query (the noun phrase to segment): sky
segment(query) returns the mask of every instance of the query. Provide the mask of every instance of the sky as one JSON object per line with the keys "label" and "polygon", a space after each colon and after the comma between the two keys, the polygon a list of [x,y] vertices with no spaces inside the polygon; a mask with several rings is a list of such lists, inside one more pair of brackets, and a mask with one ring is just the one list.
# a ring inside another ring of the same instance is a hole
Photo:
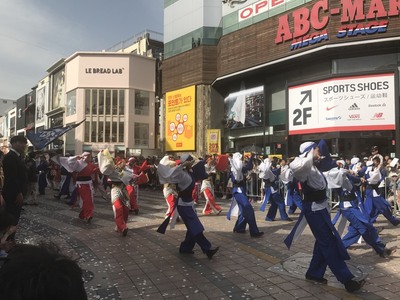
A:
{"label": "sky", "polygon": [[148,29],[156,32],[163,33],[163,18],[164,0],[0,0],[0,98],[15,100],[29,93],[34,86],[47,75],[47,70],[60,59],[68,57],[77,51],[99,51],[110,48],[116,44]]}

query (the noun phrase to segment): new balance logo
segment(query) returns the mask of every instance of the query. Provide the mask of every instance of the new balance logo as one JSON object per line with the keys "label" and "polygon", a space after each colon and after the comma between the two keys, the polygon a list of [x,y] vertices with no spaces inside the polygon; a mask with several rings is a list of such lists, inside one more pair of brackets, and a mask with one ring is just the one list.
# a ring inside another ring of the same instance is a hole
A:
{"label": "new balance logo", "polygon": [[348,109],[349,110],[360,110],[360,109],[356,103],[352,104]]}

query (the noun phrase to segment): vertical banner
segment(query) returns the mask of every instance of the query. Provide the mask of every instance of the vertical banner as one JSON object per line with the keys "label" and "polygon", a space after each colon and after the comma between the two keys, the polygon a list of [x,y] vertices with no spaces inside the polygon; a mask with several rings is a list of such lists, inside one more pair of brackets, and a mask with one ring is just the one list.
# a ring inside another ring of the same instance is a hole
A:
{"label": "vertical banner", "polygon": [[196,89],[195,85],[182,89],[166,93],[166,97],[165,132],[166,141],[165,148],[166,151],[195,151],[195,144],[196,136],[195,138],[196,110],[196,100],[195,95]]}
{"label": "vertical banner", "polygon": [[207,132],[207,154],[220,154],[221,141],[220,130],[218,129],[208,129]]}

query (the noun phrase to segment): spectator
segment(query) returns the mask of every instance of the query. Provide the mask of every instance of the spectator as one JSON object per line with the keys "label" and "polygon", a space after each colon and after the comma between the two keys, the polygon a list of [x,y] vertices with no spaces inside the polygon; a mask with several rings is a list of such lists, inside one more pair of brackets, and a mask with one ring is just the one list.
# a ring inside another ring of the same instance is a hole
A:
{"label": "spectator", "polygon": [[[27,191],[27,173],[23,158],[24,153],[27,145],[27,140],[24,136],[18,135],[11,138],[10,143],[11,144],[10,151],[5,155],[3,160],[4,182],[2,193],[5,203],[5,210],[14,217],[14,225],[18,224],[24,200],[24,196]],[[9,238],[14,239],[15,237],[15,233]]]}
{"label": "spectator", "polygon": [[25,197],[25,204],[32,205],[38,205],[37,201],[36,188],[38,181],[38,172],[36,164],[35,156],[36,156],[35,152],[31,151],[32,152],[29,152],[27,157],[25,161],[28,176],[27,193]]}
{"label": "spectator", "polygon": [[59,252],[59,250],[54,244],[43,244],[38,246],[32,245],[17,245],[10,251],[7,259],[0,271],[0,299],[15,300],[29,300],[33,299],[48,300],[86,300],[87,298],[82,278],[82,271],[77,263]]}

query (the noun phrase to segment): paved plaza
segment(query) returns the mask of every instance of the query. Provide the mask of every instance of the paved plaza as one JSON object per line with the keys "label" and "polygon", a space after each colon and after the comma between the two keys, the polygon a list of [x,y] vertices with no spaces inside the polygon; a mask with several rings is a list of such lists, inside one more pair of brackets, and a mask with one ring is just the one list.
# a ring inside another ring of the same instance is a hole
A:
{"label": "paved plaza", "polygon": [[[89,299],[230,299],[398,299],[400,292],[400,250],[390,259],[381,258],[368,246],[364,244],[357,245],[348,250],[351,258],[348,263],[353,273],[358,277],[365,277],[367,281],[362,290],[353,294],[348,293],[329,271],[327,273],[328,285],[316,284],[303,279],[311,257],[314,240],[308,227],[299,240],[288,251],[283,241],[298,218],[298,214],[291,215],[295,222],[286,222],[278,220],[271,222],[264,221],[266,213],[259,211],[259,203],[254,204],[258,225],[265,234],[260,238],[251,238],[249,234],[239,234],[231,232],[235,222],[226,220],[226,214],[231,200],[217,200],[223,208],[222,215],[199,216],[206,229],[205,235],[214,246],[220,246],[219,252],[210,261],[197,245],[193,255],[179,254],[178,247],[185,234],[185,226],[179,223],[173,230],[167,230],[165,235],[156,232],[164,217],[166,206],[161,190],[149,190],[141,189],[139,199],[140,211],[138,215],[129,215],[129,233],[125,238],[114,231],[115,226],[111,204],[100,197],[95,197],[95,215],[91,224],[87,224],[78,218],[79,208],[70,209],[63,199],[56,201],[51,190],[46,190],[47,195],[39,197],[39,206],[25,206],[17,239],[29,243],[36,243],[42,240],[56,242],[65,253],[77,260],[84,271],[85,284]],[[399,246],[398,229],[380,216],[376,224],[381,230],[380,237],[390,247]],[[200,215],[204,204],[204,199],[196,209]]]}

